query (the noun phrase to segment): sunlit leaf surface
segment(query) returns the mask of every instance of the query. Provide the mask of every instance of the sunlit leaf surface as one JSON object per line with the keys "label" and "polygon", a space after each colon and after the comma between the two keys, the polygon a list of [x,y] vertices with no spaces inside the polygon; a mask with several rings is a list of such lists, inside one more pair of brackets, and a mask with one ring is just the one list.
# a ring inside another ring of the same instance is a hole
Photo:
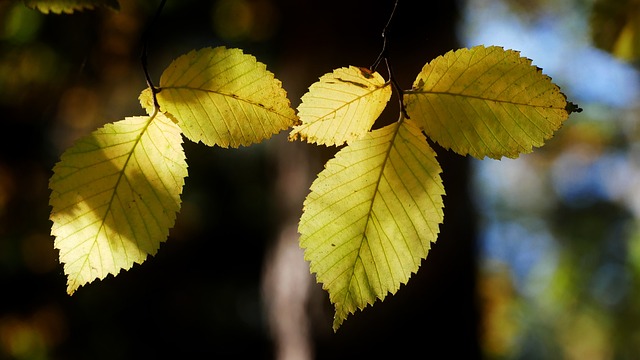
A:
{"label": "sunlit leaf surface", "polygon": [[281,131],[292,126],[298,121],[279,79],[275,79],[272,73],[266,70],[266,66],[256,60],[253,56],[244,54],[241,50],[218,47],[192,51],[176,59],[162,74],[157,97],[160,108],[168,116],[176,120],[187,138],[195,142],[201,141],[210,146],[232,147],[245,146],[262,141]]}
{"label": "sunlit leaf surface", "polygon": [[180,196],[187,170],[179,126],[159,113],[156,117],[131,117],[106,126],[81,139],[64,153],[53,169],[54,173],[50,180],[52,233],[55,237],[55,246],[60,252],[59,256],[68,279],[68,293],[72,293],[80,286],[130,268],[135,263],[142,263],[149,254],[154,255],[158,249],[161,242],[165,241],[180,208]]}
{"label": "sunlit leaf surface", "polygon": [[371,72],[366,69],[351,66],[347,68],[339,68],[330,73],[323,76],[309,88],[309,92],[302,97],[302,102],[298,108],[299,116],[302,124],[295,127],[290,134],[291,139],[301,138],[313,143],[328,145],[341,145],[348,141],[360,138],[370,130],[374,122],[385,108],[392,92],[391,87],[377,72]]}
{"label": "sunlit leaf surface", "polygon": [[300,244],[305,250],[305,259],[310,261],[311,270],[329,293],[336,310],[333,327],[337,329],[348,315],[396,291],[418,268],[430,249],[430,244],[436,240],[443,217],[443,187],[440,177],[441,169],[432,150],[418,127],[408,119],[368,133],[363,138],[351,142],[332,159],[311,186],[311,191],[304,203],[304,212],[299,224]]}
{"label": "sunlit leaf surface", "polygon": [[550,138],[572,111],[579,111],[575,105],[566,101],[566,97],[555,84],[526,58],[521,57],[517,51],[505,50],[499,47],[478,47],[453,51],[435,59],[424,67],[416,79],[411,90],[404,93],[404,99],[409,117],[418,123],[428,136],[443,146],[463,155],[469,154],[478,158],[488,157],[499,158],[505,156],[514,158],[523,153],[531,152],[533,147],[542,146],[545,140]]}

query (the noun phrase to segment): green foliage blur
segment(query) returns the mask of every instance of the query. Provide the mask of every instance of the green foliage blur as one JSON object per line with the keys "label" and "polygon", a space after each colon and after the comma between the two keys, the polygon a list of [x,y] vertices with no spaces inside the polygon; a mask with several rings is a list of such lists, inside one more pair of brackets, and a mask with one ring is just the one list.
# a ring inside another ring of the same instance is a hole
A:
{"label": "green foliage blur", "polygon": [[[524,52],[549,73],[568,95],[585,109],[584,113],[572,117],[545,147],[520,159],[489,163],[475,163],[474,191],[479,211],[479,258],[478,291],[483,319],[481,329],[483,355],[489,359],[545,358],[551,359],[636,359],[640,353],[640,259],[638,255],[640,234],[638,186],[639,171],[637,154],[640,118],[640,71],[636,39],[640,39],[640,28],[632,29],[640,20],[638,1],[570,1],[564,2],[507,0],[486,2],[468,1],[469,11],[478,14],[490,8],[488,21],[475,23],[477,17],[469,16],[468,29],[491,25],[495,30],[500,22],[509,24]],[[509,41],[509,37],[487,31],[482,38]]]}

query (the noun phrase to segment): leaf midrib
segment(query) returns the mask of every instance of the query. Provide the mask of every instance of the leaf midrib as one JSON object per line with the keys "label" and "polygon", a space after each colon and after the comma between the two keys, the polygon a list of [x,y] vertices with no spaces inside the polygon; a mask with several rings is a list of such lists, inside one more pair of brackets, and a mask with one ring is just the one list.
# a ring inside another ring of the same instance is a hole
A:
{"label": "leaf midrib", "polygon": [[256,106],[276,115],[286,118],[291,119],[285,114],[277,111],[277,107],[269,106],[260,102],[254,101],[250,101],[250,99],[243,98],[238,96],[231,93],[226,93],[214,90],[204,89],[200,88],[196,88],[185,86],[171,86],[167,87],[162,87],[161,90],[188,90],[196,92],[201,92],[219,95],[226,97],[254,106]]}
{"label": "leaf midrib", "polygon": [[[345,107],[363,99],[370,96],[377,91],[384,89],[389,83],[385,83],[383,86],[379,86],[360,96],[355,97],[353,100],[345,102],[340,106],[336,108],[335,107],[331,107],[333,110],[326,113],[321,117],[316,118],[314,121],[309,122],[298,125],[294,131],[295,133],[299,133],[300,131],[318,123],[335,120],[335,114],[336,114]],[[314,99],[321,99],[321,97],[314,96]],[[329,115],[334,113],[334,116],[330,118]],[[334,99],[326,99],[329,100],[336,100]]]}
{"label": "leaf midrib", "polygon": [[350,287],[355,277],[355,266],[358,261],[362,262],[362,259],[360,255],[364,242],[368,240],[366,234],[373,212],[373,208],[375,201],[378,196],[378,191],[382,178],[384,174],[384,170],[390,157],[391,149],[392,151],[397,135],[399,134],[400,128],[405,119],[402,117],[396,122],[397,126],[389,142],[389,145],[385,152],[383,161],[380,167],[380,171],[377,179],[376,180],[372,199],[370,204],[361,239],[358,248],[356,260],[353,267],[351,269],[351,274],[344,297],[342,302],[345,303],[347,298],[351,292]]}
{"label": "leaf midrib", "polygon": [[487,101],[496,103],[513,105],[520,106],[527,106],[535,108],[551,109],[560,110],[565,110],[566,105],[560,107],[537,105],[507,100],[497,99],[484,97],[476,95],[471,95],[456,93],[441,91],[425,91],[407,90],[403,93],[410,95],[445,95],[449,96],[456,97],[470,98],[476,100]]}
{"label": "leaf midrib", "polygon": [[[125,174],[125,172],[131,158],[145,133],[159,111],[155,108],[153,113],[136,138],[126,159],[119,173],[120,173],[113,188],[113,192],[109,200],[103,217],[100,223],[100,227],[96,233],[95,237],[82,265],[81,269],[85,268],[92,252],[98,242],[98,238],[105,225],[108,214],[111,212],[111,208],[115,198],[116,193],[121,181]],[[100,265],[103,269],[102,256],[100,256]]]}

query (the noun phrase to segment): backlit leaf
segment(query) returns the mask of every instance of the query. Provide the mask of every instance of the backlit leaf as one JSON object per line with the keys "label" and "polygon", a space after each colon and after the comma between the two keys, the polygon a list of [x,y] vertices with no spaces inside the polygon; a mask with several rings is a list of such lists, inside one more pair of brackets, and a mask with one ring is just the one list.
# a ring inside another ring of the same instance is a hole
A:
{"label": "backlit leaf", "polygon": [[462,49],[450,52],[435,59],[424,67],[415,81],[411,90],[405,92],[404,99],[409,117],[418,123],[428,136],[444,147],[463,155],[469,154],[478,158],[488,157],[497,158],[504,156],[515,158],[522,153],[531,152],[533,147],[542,146],[545,140],[550,138],[572,111],[581,111],[575,105],[567,101],[565,96],[555,84],[526,58],[521,57],[517,51],[505,50],[499,47],[487,47],[480,46],[470,49]]}
{"label": "backlit leaf", "polygon": [[119,7],[119,4],[117,0],[23,0],[26,6],[36,9],[45,14],[52,13],[58,14],[65,13],[69,14],[79,10],[92,9],[98,6],[108,7],[118,11]]}
{"label": "backlit leaf", "polygon": [[180,128],[161,113],[154,117],[131,117],[105,126],[80,140],[63,154],[60,161],[55,165],[49,185],[52,191],[50,199],[52,227],[56,248],[68,279],[68,291],[71,295],[78,287],[111,274],[116,275],[122,269],[127,270],[135,263],[142,263],[149,254],[154,255],[158,249],[161,242],[165,241],[180,208],[180,196],[187,172]]}
{"label": "backlit leaf", "polygon": [[440,177],[441,169],[435,157],[435,153],[429,146],[420,130],[413,122],[406,120],[370,132],[360,139],[351,142],[332,159],[311,186],[311,191],[304,203],[304,212],[299,223],[300,243],[305,250],[305,259],[310,261],[311,270],[329,293],[336,310],[333,327],[337,329],[348,315],[399,289],[399,285],[407,282],[411,274],[417,271],[422,259],[426,258],[431,243],[436,240],[443,217],[443,187]]}
{"label": "backlit leaf", "polygon": [[266,66],[256,60],[253,56],[244,54],[241,50],[219,47],[192,51],[174,60],[163,73],[160,80],[160,91],[157,95],[158,102],[162,111],[171,118],[175,119],[187,138],[195,142],[201,141],[210,146],[232,147],[245,146],[259,142],[295,124],[297,117],[279,80],[275,79],[272,73],[266,70]]}
{"label": "backlit leaf", "polygon": [[290,135],[291,139],[301,138],[313,143],[328,145],[341,145],[348,141],[360,138],[370,130],[374,122],[385,108],[392,92],[391,88],[377,72],[371,72],[367,69],[350,66],[349,68],[340,68],[321,77],[319,81],[313,84],[302,98],[302,102],[298,108],[298,114],[302,123],[294,128]]}

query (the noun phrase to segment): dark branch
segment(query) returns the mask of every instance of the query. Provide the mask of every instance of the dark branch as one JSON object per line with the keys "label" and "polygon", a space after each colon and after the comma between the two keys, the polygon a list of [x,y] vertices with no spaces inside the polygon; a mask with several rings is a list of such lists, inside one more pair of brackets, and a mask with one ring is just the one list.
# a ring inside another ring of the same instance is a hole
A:
{"label": "dark branch", "polygon": [[374,72],[383,60],[386,66],[390,82],[397,96],[399,105],[403,118],[408,119],[409,117],[403,102],[403,96],[404,92],[399,85],[397,81],[389,59],[387,44],[389,30],[397,8],[399,0],[396,0],[395,2],[389,18],[382,32],[383,44],[382,49],[375,61],[370,70]]}
{"label": "dark branch", "polygon": [[383,39],[383,46],[381,51],[374,63],[371,67],[370,70],[374,71],[378,67],[382,60],[386,59],[388,55],[387,44],[387,40],[390,27],[393,18],[397,7],[400,0],[396,0],[395,2],[389,18],[383,30],[381,35]]}
{"label": "dark branch", "polygon": [[161,1],[152,20],[143,35],[143,47],[142,51],[141,60],[142,66],[148,87],[151,89],[154,105],[156,109],[159,109],[159,105],[158,103],[156,94],[161,90],[155,87],[151,79],[148,69],[148,44],[150,35],[156,24],[164,6],[167,0],[161,0]]}

